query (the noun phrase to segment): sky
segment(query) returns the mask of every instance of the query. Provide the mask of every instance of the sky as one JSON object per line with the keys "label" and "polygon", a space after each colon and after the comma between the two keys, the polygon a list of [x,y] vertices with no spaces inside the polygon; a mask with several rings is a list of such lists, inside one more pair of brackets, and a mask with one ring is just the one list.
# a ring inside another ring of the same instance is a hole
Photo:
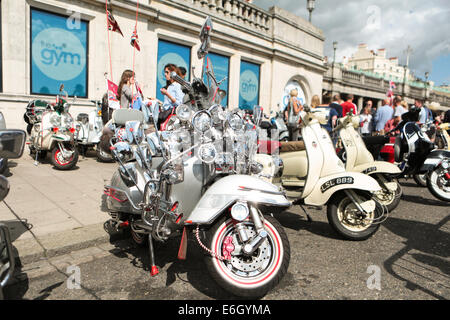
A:
{"label": "sky", "polygon": [[[342,61],[343,56],[350,57],[356,50],[359,43],[366,43],[369,49],[375,51],[380,48],[385,48],[387,52],[387,57],[399,57],[399,65],[404,65],[406,61],[406,48],[410,45],[413,50],[409,60],[409,67],[418,78],[425,79],[424,75],[427,70],[430,74],[428,80],[434,81],[435,85],[450,84],[450,0],[322,0],[316,0],[311,23],[323,30],[326,39],[324,45],[324,55],[332,58],[333,54],[332,43],[337,40],[338,46],[336,54],[336,61]],[[253,0],[253,4],[267,10],[274,5],[290,11],[301,17],[308,19],[309,13],[306,8],[307,0],[283,0],[279,1],[265,0]]]}

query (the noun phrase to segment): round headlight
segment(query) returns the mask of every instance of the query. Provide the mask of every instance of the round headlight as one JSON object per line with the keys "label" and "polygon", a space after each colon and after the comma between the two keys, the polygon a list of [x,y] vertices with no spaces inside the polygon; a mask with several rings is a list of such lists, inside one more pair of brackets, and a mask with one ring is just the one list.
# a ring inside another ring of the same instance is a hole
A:
{"label": "round headlight", "polygon": [[239,130],[243,129],[244,125],[244,123],[243,119],[236,113],[229,116],[228,122],[230,126],[233,130]]}
{"label": "round headlight", "polygon": [[204,133],[209,130],[212,126],[212,122],[211,117],[208,111],[204,110],[201,110],[194,115],[192,122],[194,128],[199,131],[203,133]]}
{"label": "round headlight", "polygon": [[449,164],[447,161],[443,161],[441,165],[443,167],[441,168],[448,169],[450,165]]}
{"label": "round headlight", "polygon": [[217,152],[215,147],[213,144],[209,143],[201,146],[200,147],[198,151],[198,156],[200,159],[202,161],[206,163],[210,163],[214,162],[217,156]]}
{"label": "round headlight", "polygon": [[182,121],[189,121],[191,117],[191,110],[188,105],[182,104],[176,108],[176,114],[178,118]]}
{"label": "round headlight", "polygon": [[247,204],[242,202],[238,202],[234,204],[231,209],[231,215],[234,220],[240,221],[244,221],[249,215],[249,210]]}

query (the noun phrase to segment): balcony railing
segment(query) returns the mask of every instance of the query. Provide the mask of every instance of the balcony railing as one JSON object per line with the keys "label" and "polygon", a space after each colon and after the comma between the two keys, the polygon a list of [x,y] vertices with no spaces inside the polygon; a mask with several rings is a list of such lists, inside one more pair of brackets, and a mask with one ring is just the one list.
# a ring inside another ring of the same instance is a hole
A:
{"label": "balcony railing", "polygon": [[175,2],[185,2],[205,12],[215,16],[226,18],[239,23],[242,26],[266,33],[271,29],[272,17],[268,12],[256,6],[252,5],[240,0],[175,0]]}

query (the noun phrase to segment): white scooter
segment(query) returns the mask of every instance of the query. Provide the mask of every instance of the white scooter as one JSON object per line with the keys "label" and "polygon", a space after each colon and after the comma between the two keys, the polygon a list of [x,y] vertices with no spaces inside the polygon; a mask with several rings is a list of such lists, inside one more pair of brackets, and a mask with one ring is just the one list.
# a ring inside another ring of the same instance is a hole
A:
{"label": "white scooter", "polygon": [[[336,154],[334,146],[328,132],[320,125],[328,121],[325,114],[320,112],[313,112],[306,106],[301,113],[303,141],[287,142],[281,142],[280,163],[283,167],[282,177],[273,177],[273,184],[280,185],[285,189],[288,199],[293,200],[295,204],[317,206],[327,205],[327,217],[330,224],[340,235],[349,240],[363,240],[368,238],[376,232],[380,225],[386,218],[384,207],[376,200],[375,193],[382,190],[376,180],[369,176],[361,173],[346,171],[345,166]],[[311,218],[303,207],[309,221]]]}
{"label": "white scooter", "polygon": [[103,127],[102,113],[101,106],[101,101],[91,100],[96,106],[95,110],[93,110],[87,114],[88,113],[82,113],[78,114],[77,119],[75,126],[76,131],[75,136],[75,140],[77,141],[78,145],[82,151],[82,153],[84,156],[88,148],[92,147],[96,149],[97,157],[99,161],[104,162],[114,162],[114,160],[110,154],[98,147],[102,133]]}
{"label": "white scooter", "polygon": [[338,124],[333,131],[338,132],[345,150],[345,162],[347,171],[358,172],[369,175],[374,178],[378,182],[382,189],[381,191],[375,193],[376,198],[382,205],[386,206],[389,212],[392,212],[399,204],[402,192],[401,186],[394,177],[402,172],[397,166],[389,162],[383,161],[375,161],[372,154],[370,153],[356,128],[360,127],[360,116],[349,113],[344,117],[339,119]]}
{"label": "white scooter", "polygon": [[65,93],[65,100],[58,94],[56,103],[46,110],[39,117],[40,121],[36,121],[33,125],[31,131],[28,144],[30,149],[30,154],[35,154],[35,165],[37,166],[39,156],[44,157],[49,150],[52,153],[51,162],[57,170],[71,170],[77,163],[79,154],[74,139],[75,128],[73,126],[74,122],[72,117],[69,112],[70,105],[68,102],[68,94],[64,90],[64,85],[60,85],[60,93]]}

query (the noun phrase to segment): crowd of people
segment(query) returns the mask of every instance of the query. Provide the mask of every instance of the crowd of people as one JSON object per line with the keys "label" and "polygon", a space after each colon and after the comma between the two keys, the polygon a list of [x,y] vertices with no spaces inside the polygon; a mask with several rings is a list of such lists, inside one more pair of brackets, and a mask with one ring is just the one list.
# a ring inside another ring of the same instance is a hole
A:
{"label": "crowd of people", "polygon": [[[354,101],[354,95],[348,93],[344,102],[339,94],[332,95],[328,94],[323,96],[322,104],[318,95],[314,95],[311,100],[310,108],[325,107],[329,109],[329,121],[322,126],[330,132],[336,126],[338,118],[344,117],[350,112],[360,117],[360,126],[359,130],[362,136],[384,134],[392,131],[401,120],[401,115],[409,111],[410,106],[399,96],[384,99],[380,107],[375,106],[372,100],[367,100],[360,112]],[[177,106],[181,104],[183,100],[184,94],[180,85],[171,78],[171,73],[175,72],[184,79],[186,75],[186,69],[172,64],[167,64],[164,68],[164,75],[166,80],[166,84],[160,91],[164,98],[159,119],[159,123],[164,122]],[[141,104],[146,102],[142,94],[136,99],[132,89],[135,84],[135,75],[133,71],[129,70],[125,70],[122,75],[118,88],[117,95],[121,108],[132,108],[141,109]],[[289,101],[283,113],[289,132],[290,140],[297,141],[299,133],[300,113],[303,109],[303,105],[299,99],[297,89],[292,89],[290,93]],[[431,122],[437,125],[441,123],[450,122],[450,110],[446,112],[433,110],[425,106],[423,100],[416,99],[414,103],[415,107],[420,108],[419,124],[423,124]]]}
{"label": "crowd of people", "polygon": [[[362,136],[377,135],[382,135],[387,133],[396,134],[395,132],[390,132],[400,123],[402,115],[409,111],[410,107],[407,102],[403,100],[401,96],[396,96],[392,98],[385,98],[380,107],[375,106],[372,100],[367,100],[360,112],[354,101],[354,95],[350,94],[346,94],[346,101],[342,100],[340,94],[330,95],[328,94],[323,96],[323,103],[320,103],[320,99],[318,95],[314,95],[311,100],[310,108],[324,107],[329,109],[329,118],[328,123],[322,126],[331,133],[333,128],[336,126],[338,118],[344,117],[350,112],[355,115],[359,115],[360,121],[359,130]],[[303,108],[297,97],[297,92],[295,89],[290,92],[290,100],[284,112],[285,119],[290,132],[290,140],[297,140],[298,134],[298,125],[300,121],[298,114]],[[450,110],[446,112],[432,109],[424,105],[424,100],[416,99],[414,103],[415,107],[420,109],[419,120],[420,125],[432,122],[436,125],[444,123],[450,122]]]}

